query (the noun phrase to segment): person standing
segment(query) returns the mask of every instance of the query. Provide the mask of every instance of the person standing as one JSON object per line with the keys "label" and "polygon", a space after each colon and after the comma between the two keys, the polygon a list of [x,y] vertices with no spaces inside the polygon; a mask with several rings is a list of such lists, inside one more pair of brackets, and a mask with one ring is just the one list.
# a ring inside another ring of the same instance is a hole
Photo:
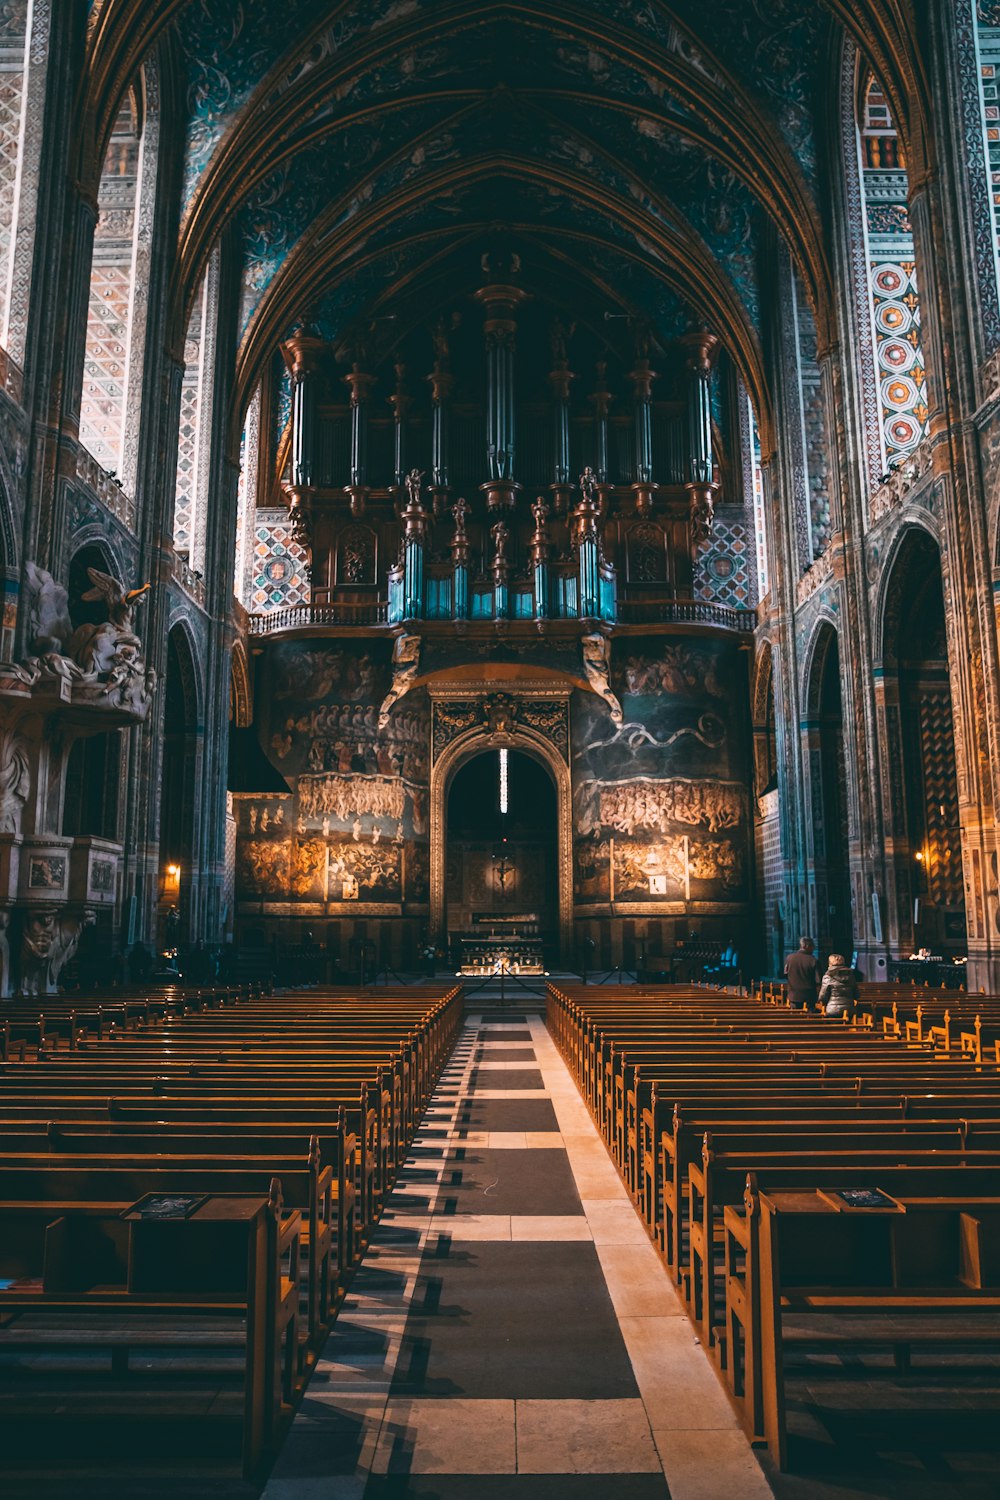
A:
{"label": "person standing", "polygon": [[810,937],[802,937],[797,951],[789,955],[784,967],[784,972],[787,979],[790,1008],[810,1009],[816,1002],[819,979],[819,968],[814,952],[814,943]]}
{"label": "person standing", "polygon": [[819,992],[819,1001],[825,1005],[825,1015],[833,1017],[842,1017],[847,1014],[853,1015],[859,995],[859,985],[857,975],[844,956],[839,954],[832,954],[829,959],[827,972],[823,977]]}

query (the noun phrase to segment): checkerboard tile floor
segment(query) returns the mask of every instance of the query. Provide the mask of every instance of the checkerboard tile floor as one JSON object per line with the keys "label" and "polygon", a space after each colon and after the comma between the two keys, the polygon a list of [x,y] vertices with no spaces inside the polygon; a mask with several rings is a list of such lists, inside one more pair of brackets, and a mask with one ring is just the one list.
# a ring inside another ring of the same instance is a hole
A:
{"label": "checkerboard tile floor", "polygon": [[333,1331],[266,1489],[264,1500],[623,1500],[765,1500],[769,1489],[558,1052],[538,1016],[470,1015]]}

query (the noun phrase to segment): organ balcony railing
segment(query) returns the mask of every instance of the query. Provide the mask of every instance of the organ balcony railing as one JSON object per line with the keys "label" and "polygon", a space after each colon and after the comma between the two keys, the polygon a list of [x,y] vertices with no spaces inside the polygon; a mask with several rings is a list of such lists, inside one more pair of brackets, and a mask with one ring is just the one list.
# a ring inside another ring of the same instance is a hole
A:
{"label": "organ balcony railing", "polygon": [[[302,604],[247,616],[246,627],[250,637],[263,637],[291,632],[350,627],[385,627],[393,624],[388,599],[378,599],[368,603]],[[621,600],[618,606],[619,624],[670,625],[720,629],[744,635],[751,635],[757,624],[757,610],[731,608],[706,601],[683,599]],[[519,580],[511,585],[512,610],[510,617],[514,627],[531,622],[534,617],[528,610],[529,587]],[[482,597],[483,603],[470,607],[470,620],[486,622],[494,618],[491,611],[493,584],[484,582],[475,585],[470,598]],[[448,620],[453,617],[443,605],[436,613],[429,609],[423,618],[429,622]],[[548,618],[554,622],[568,622],[578,617],[569,608],[561,614],[554,608]]]}

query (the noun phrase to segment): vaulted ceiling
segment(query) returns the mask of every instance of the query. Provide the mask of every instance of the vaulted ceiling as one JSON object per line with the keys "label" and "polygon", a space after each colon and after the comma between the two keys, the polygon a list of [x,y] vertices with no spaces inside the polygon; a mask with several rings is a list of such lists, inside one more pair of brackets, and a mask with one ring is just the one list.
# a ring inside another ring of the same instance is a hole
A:
{"label": "vaulted ceiling", "polygon": [[640,318],[665,337],[695,319],[721,333],[767,421],[762,319],[776,239],[785,241],[814,310],[821,343],[833,335],[834,309],[829,252],[829,174],[839,130],[838,66],[845,29],[880,71],[912,160],[922,148],[922,83],[906,0],[825,0],[413,0],[103,0],[91,19],[92,87],[80,139],[97,161],[115,95],[154,41],[169,53],[186,102],[182,202],[172,304],[180,328],[210,251],[227,227],[242,241],[241,379],[245,392],[292,321],[309,315],[337,339],[374,317],[387,297],[407,297],[424,310],[475,280],[482,243],[499,224],[514,235],[535,276]]}

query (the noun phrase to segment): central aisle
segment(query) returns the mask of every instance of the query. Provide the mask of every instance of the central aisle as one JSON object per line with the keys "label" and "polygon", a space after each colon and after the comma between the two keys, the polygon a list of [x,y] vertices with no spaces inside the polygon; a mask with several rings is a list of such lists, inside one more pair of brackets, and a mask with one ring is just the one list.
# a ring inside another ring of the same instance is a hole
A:
{"label": "central aisle", "polygon": [[772,1495],[542,1018],[527,1013],[470,1015],[331,1335],[267,1488],[264,1500],[396,1500],[715,1500],[726,1495],[752,1500]]}

